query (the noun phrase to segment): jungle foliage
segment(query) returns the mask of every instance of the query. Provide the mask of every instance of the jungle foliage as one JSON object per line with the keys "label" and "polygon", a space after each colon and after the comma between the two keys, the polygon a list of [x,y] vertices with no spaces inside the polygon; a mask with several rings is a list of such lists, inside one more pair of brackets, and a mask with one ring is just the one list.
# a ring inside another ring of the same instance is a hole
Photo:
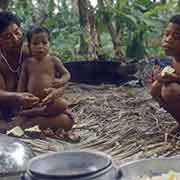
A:
{"label": "jungle foliage", "polygon": [[79,60],[107,60],[111,59],[118,60],[137,59],[155,56],[165,56],[161,48],[161,37],[164,28],[170,17],[171,16],[178,13],[180,9],[180,0],[163,0],[159,1],[153,0],[98,0],[94,6],[90,0],[12,0],[14,1],[6,0],[0,0],[0,9],[11,10],[21,17],[24,32],[26,32],[29,27],[33,25],[42,25],[47,27],[51,32],[51,41],[52,39],[51,51],[66,61]]}

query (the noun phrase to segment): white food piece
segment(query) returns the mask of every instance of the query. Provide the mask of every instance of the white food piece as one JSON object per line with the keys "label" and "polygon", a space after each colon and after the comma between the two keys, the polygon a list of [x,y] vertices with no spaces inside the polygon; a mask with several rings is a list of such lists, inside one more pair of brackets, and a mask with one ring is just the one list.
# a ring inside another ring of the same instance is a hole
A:
{"label": "white food piece", "polygon": [[13,135],[20,137],[24,135],[24,131],[18,126],[16,126],[16,127],[8,131],[7,132],[8,135],[12,134]]}
{"label": "white food piece", "polygon": [[161,76],[164,76],[167,72],[167,74],[171,74],[175,73],[175,69],[170,66],[166,66],[163,70],[162,69]]}

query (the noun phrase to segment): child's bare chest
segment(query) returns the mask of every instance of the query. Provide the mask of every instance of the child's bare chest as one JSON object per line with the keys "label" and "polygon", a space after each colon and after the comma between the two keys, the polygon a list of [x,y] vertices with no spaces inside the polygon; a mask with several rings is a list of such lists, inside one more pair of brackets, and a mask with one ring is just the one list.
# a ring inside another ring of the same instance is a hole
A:
{"label": "child's bare chest", "polygon": [[34,63],[30,64],[28,68],[28,72],[29,76],[41,76],[45,75],[54,76],[55,74],[55,68],[53,63],[51,62],[45,62],[43,63]]}

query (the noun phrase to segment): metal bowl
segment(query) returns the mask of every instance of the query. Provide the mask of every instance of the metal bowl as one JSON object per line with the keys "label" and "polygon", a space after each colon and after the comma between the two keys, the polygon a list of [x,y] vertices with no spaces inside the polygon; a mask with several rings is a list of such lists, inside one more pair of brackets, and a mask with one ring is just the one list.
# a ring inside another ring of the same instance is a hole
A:
{"label": "metal bowl", "polygon": [[68,152],[54,153],[49,153],[38,156],[29,161],[27,169],[27,172],[26,179],[37,180],[50,180],[54,179],[63,180],[112,180],[118,180],[119,179],[119,175],[117,170],[113,167],[112,161],[110,156],[101,152],[89,151],[66,151]]}
{"label": "metal bowl", "polygon": [[[16,138],[10,137],[6,135],[0,134],[0,179],[7,179],[7,176],[8,177],[13,177],[11,179],[13,179],[14,179],[13,176],[17,176],[25,172],[26,170],[26,166],[29,160],[33,157],[34,157],[34,154],[30,147]],[[8,179],[9,180],[11,178],[8,178]]]}
{"label": "metal bowl", "polygon": [[142,176],[146,175],[151,177],[152,176],[160,175],[164,173],[168,173],[171,170],[178,172],[180,172],[180,156],[173,156],[175,157],[165,158],[161,158],[147,159],[135,161],[128,163],[123,165],[119,168],[122,173],[122,180],[132,180],[136,177]]}

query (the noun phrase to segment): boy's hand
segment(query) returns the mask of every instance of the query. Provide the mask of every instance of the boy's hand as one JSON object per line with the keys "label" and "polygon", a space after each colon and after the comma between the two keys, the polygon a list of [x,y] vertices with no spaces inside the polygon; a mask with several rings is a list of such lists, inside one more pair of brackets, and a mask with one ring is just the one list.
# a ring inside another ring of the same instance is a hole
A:
{"label": "boy's hand", "polygon": [[65,84],[64,80],[62,79],[55,78],[53,82],[52,83],[53,88],[59,88],[64,86]]}
{"label": "boy's hand", "polygon": [[45,93],[46,91],[47,95],[42,101],[41,105],[46,105],[50,103],[56,99],[60,97],[64,94],[64,88],[54,89],[56,88],[47,88],[46,90],[45,88]]}
{"label": "boy's hand", "polygon": [[55,98],[54,95],[56,89],[54,88],[46,88],[48,89],[44,89],[44,90],[47,95],[43,100],[42,98],[41,105],[41,106],[51,103],[54,99]]}

